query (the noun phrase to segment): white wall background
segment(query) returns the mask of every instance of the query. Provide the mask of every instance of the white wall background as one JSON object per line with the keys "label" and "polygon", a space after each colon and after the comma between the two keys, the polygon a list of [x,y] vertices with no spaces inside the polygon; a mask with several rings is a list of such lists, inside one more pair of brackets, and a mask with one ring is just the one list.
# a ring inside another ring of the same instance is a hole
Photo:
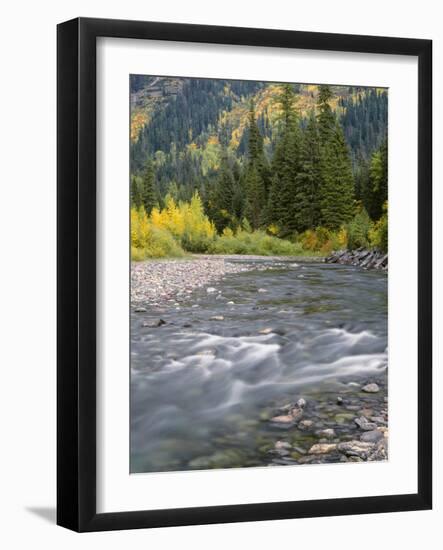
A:
{"label": "white wall background", "polygon": [[83,0],[59,2],[27,1],[4,4],[2,11],[0,111],[1,148],[0,175],[0,236],[1,240],[0,329],[0,441],[0,546],[10,549],[38,546],[50,549],[95,548],[98,543],[110,549],[132,546],[166,550],[171,549],[275,548],[279,547],[336,549],[351,546],[359,549],[401,547],[436,546],[441,538],[443,492],[438,464],[443,464],[441,423],[443,408],[439,399],[443,378],[440,371],[443,297],[439,288],[434,289],[435,452],[434,485],[434,511],[197,527],[77,535],[55,526],[55,142],[56,104],[55,71],[56,53],[55,24],[77,16],[85,16],[292,29],[301,30],[430,38],[434,40],[434,155],[435,268],[434,280],[442,279],[442,261],[436,256],[441,244],[443,224],[436,218],[443,205],[443,195],[440,183],[443,175],[443,163],[439,154],[443,148],[443,113],[440,99],[443,95],[443,40],[441,3],[436,0],[392,2],[377,0],[367,2],[319,0],[300,3],[281,0],[268,1],[258,0],[212,2],[195,0],[148,3],[131,0]]}

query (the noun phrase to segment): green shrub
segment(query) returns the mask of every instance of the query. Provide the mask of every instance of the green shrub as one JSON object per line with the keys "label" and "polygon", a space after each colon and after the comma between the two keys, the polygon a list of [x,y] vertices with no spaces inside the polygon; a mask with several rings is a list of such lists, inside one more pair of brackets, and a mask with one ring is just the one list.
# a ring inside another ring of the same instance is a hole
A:
{"label": "green shrub", "polygon": [[383,208],[383,214],[379,220],[374,224],[369,233],[369,238],[371,246],[378,248],[386,253],[388,250],[388,213],[387,211],[388,207],[386,202]]}
{"label": "green shrub", "polygon": [[370,243],[369,240],[369,234],[372,224],[367,212],[363,207],[361,209],[347,226],[347,231],[348,249],[353,250],[362,247],[368,247]]}
{"label": "green shrub", "polygon": [[236,234],[226,233],[216,238],[214,242],[210,244],[209,252],[217,254],[235,254],[262,255],[269,256],[273,255],[282,256],[294,256],[303,254],[303,249],[301,243],[294,243],[268,235],[263,231],[257,231],[251,232],[243,230],[239,230]]}
{"label": "green shrub", "polygon": [[342,249],[346,247],[347,241],[347,233],[344,227],[336,232],[332,231],[327,228],[321,226],[314,229],[308,229],[298,236],[297,241],[305,251],[310,251],[314,253],[319,253],[323,255],[328,255],[334,250]]}

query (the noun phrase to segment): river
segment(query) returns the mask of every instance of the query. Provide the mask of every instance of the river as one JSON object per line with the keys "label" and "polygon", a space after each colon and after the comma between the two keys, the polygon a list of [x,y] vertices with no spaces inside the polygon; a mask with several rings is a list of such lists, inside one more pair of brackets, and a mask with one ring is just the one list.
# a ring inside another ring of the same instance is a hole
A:
{"label": "river", "polygon": [[[365,412],[379,417],[387,407],[387,274],[348,266],[261,259],[254,262],[258,269],[228,275],[210,287],[196,289],[187,302],[131,314],[131,473],[142,472],[277,465],[344,460],[338,453],[307,457],[310,445],[322,440],[318,430],[330,428],[336,442],[353,440],[358,429],[353,418]],[[271,419],[288,403],[296,403],[302,397],[306,402],[304,418],[309,420],[306,427],[276,425]],[[362,384],[377,382],[381,390],[374,394],[361,392]],[[275,451],[275,444],[283,439],[289,450]],[[166,323],[161,326],[145,326],[157,324],[160,318]]]}

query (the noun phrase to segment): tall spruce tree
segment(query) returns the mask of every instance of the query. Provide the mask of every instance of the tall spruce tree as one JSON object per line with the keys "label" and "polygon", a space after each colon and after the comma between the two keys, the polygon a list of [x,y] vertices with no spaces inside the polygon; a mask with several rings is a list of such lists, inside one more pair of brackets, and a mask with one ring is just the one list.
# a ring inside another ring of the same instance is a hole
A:
{"label": "tall spruce tree", "polygon": [[142,178],[141,187],[141,195],[142,203],[148,215],[149,215],[154,207],[157,203],[157,195],[155,185],[155,174],[154,165],[151,159],[148,159],[146,163]]}
{"label": "tall spruce tree", "polygon": [[248,121],[248,158],[244,180],[245,184],[246,197],[245,214],[253,229],[257,229],[264,223],[266,200],[267,200],[268,174],[269,170],[263,149],[263,139],[258,128],[256,120],[254,103],[251,102]]}
{"label": "tall spruce tree", "polygon": [[281,136],[276,146],[272,164],[273,178],[268,203],[268,222],[278,224],[282,236],[286,236],[298,230],[296,190],[297,177],[300,171],[301,151],[301,133],[297,116],[294,107],[295,95],[291,84],[285,84],[278,98],[278,102],[282,112],[281,121],[282,125]]}
{"label": "tall spruce tree", "polygon": [[351,162],[347,145],[344,138],[343,131],[338,122],[336,122],[333,132],[326,142],[322,145],[321,162],[322,181],[321,182],[320,197],[321,217],[322,225],[330,229],[336,230],[342,225],[346,223],[352,218],[354,210],[354,182]]}
{"label": "tall spruce tree", "polygon": [[321,144],[326,144],[332,137],[335,124],[335,116],[329,103],[333,96],[331,88],[327,85],[320,85],[317,99],[318,115],[318,129],[320,141]]}
{"label": "tall spruce tree", "polygon": [[320,167],[321,156],[318,126],[314,111],[311,111],[306,128],[303,134],[301,153],[300,171],[296,178],[296,192],[295,197],[297,230],[302,231],[310,228],[314,228],[320,224],[321,214],[321,206],[320,202],[319,191],[321,180],[321,165]]}
{"label": "tall spruce tree", "polygon": [[140,190],[140,184],[137,177],[138,176],[132,175],[131,180],[130,194],[131,198],[131,206],[138,208],[142,205],[142,198]]}
{"label": "tall spruce tree", "polygon": [[333,95],[329,86],[323,84],[319,89],[317,102],[318,108],[318,127],[320,147],[320,171],[321,179],[319,189],[320,211],[321,224],[330,229],[337,229],[343,224],[348,222],[352,218],[354,207],[354,181],[350,156],[342,128],[335,116],[330,105]]}
{"label": "tall spruce tree", "polygon": [[388,150],[387,139],[385,139],[379,149],[372,155],[369,170],[371,190],[371,200],[368,211],[372,219],[376,220],[380,218],[383,212],[383,206],[388,198]]}
{"label": "tall spruce tree", "polygon": [[233,210],[233,203],[235,187],[235,183],[232,171],[229,164],[226,150],[223,150],[221,157],[219,172],[213,190],[213,196],[211,201],[212,217],[217,230],[220,234],[228,225],[232,225],[235,216]]}
{"label": "tall spruce tree", "polygon": [[360,153],[357,158],[355,167],[354,171],[355,187],[355,199],[361,203],[368,212],[371,199],[370,194],[370,187],[369,164],[365,157]]}

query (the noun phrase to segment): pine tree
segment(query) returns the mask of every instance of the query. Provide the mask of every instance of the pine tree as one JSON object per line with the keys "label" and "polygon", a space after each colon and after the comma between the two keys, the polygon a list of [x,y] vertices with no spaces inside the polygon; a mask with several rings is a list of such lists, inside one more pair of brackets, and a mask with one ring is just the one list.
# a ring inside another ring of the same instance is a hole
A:
{"label": "pine tree", "polygon": [[144,207],[147,214],[149,215],[154,207],[157,203],[156,191],[155,186],[155,175],[154,166],[152,160],[148,159],[146,163],[145,168],[142,179],[141,190],[141,201]]}
{"label": "pine tree", "polygon": [[263,139],[258,128],[256,121],[254,104],[251,101],[248,123],[248,158],[244,180],[245,184],[246,197],[245,214],[253,229],[259,228],[264,222],[267,197],[268,181],[268,174],[269,170],[263,149]]}
{"label": "pine tree", "polygon": [[323,225],[328,228],[336,230],[342,225],[346,223],[352,218],[354,207],[354,183],[351,163],[348,148],[344,138],[343,130],[337,121],[332,134],[322,146],[321,163],[321,169],[322,177],[320,193],[321,219]]}
{"label": "pine tree", "polygon": [[273,177],[267,211],[268,223],[274,223],[279,226],[281,235],[286,236],[293,232],[298,230],[297,221],[296,185],[297,177],[300,171],[301,139],[301,133],[297,117],[294,108],[295,95],[291,85],[287,84],[283,86],[282,92],[278,99],[282,112],[282,129],[281,136],[276,146],[272,164]]}
{"label": "pine tree", "polygon": [[320,215],[321,224],[330,229],[337,229],[342,225],[350,220],[353,214],[354,204],[354,181],[350,156],[342,128],[329,105],[333,95],[329,86],[321,85],[319,91],[317,102],[319,112],[317,117],[320,147],[320,183],[319,187]]}
{"label": "pine tree", "polygon": [[335,124],[335,116],[331,108],[329,103],[333,96],[330,86],[322,85],[319,88],[319,92],[317,100],[318,112],[319,110],[318,119],[318,123],[319,135],[321,144],[327,143],[332,137]]}
{"label": "pine tree", "polygon": [[235,184],[233,174],[228,162],[227,154],[225,149],[222,154],[218,177],[215,182],[211,204],[212,210],[212,218],[218,232],[221,233],[228,225],[232,224],[234,218],[233,203]]}
{"label": "pine tree", "polygon": [[135,206],[137,209],[141,206],[142,202],[142,198],[140,190],[140,185],[138,179],[134,174],[131,178],[130,196],[131,200],[131,206]]}
{"label": "pine tree", "polygon": [[244,216],[245,204],[245,187],[244,176],[242,173],[238,162],[236,161],[233,166],[234,188],[233,192],[232,205],[232,210],[235,224],[238,226]]}
{"label": "pine tree", "polygon": [[372,156],[369,169],[371,189],[372,198],[369,210],[372,219],[376,220],[380,218],[383,212],[383,206],[388,198],[388,152],[387,139],[385,139],[380,147]]}
{"label": "pine tree", "polygon": [[310,228],[314,228],[320,224],[321,210],[319,191],[321,180],[321,165],[320,167],[321,156],[318,126],[314,111],[311,111],[307,125],[303,135],[300,171],[296,179],[296,193],[295,197],[297,230],[302,231]]}
{"label": "pine tree", "polygon": [[245,180],[246,194],[247,194],[246,209],[245,213],[248,220],[251,225],[252,229],[257,229],[262,225],[263,221],[264,208],[266,204],[266,192],[263,180],[256,165],[252,164],[248,168]]}
{"label": "pine tree", "polygon": [[367,160],[360,153],[357,159],[354,173],[355,183],[355,199],[361,203],[369,213],[369,207],[371,199],[370,194],[370,187],[369,166]]}

